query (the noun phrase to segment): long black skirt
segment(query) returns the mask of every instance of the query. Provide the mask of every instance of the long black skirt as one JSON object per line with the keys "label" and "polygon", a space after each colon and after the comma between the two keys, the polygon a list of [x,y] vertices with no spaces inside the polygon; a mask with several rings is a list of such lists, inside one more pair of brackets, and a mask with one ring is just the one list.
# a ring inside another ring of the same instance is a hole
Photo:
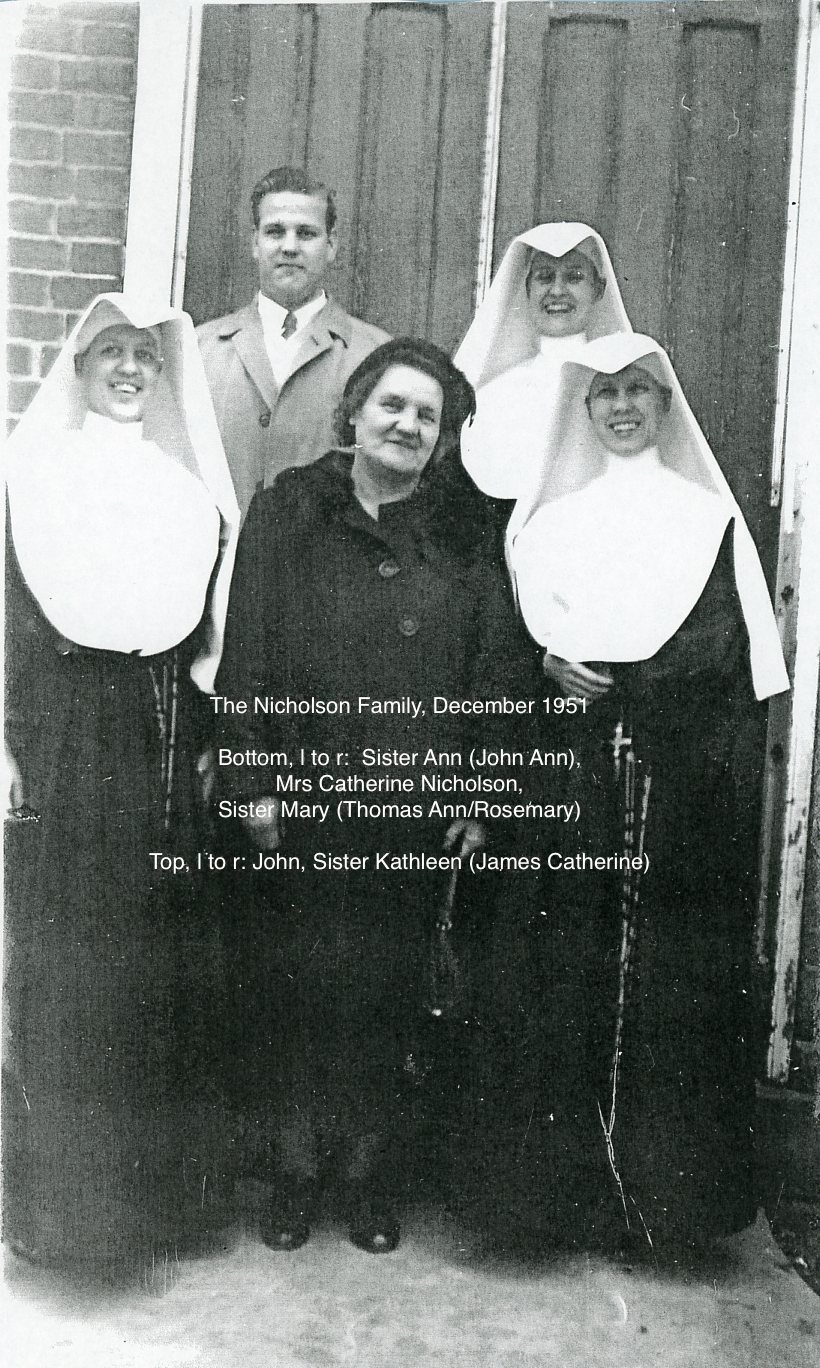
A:
{"label": "long black skirt", "polygon": [[[4,1071],[4,1229],[7,1240],[40,1259],[113,1268],[150,1256],[152,1248],[177,1238],[211,1161],[205,1157],[219,1109],[205,1082],[204,1013],[214,1008],[215,958],[208,926],[202,924],[193,876],[191,762],[188,740],[191,703],[176,652],[150,659],[57,646],[49,642],[36,656],[31,718],[18,700],[17,736],[26,797],[37,818],[7,822],[6,973],[7,1026]],[[175,874],[159,866],[167,854],[186,858],[187,868]]]}
{"label": "long black skirt", "polygon": [[[475,1169],[481,1220],[504,1234],[519,1233],[576,1245],[608,1244],[631,1232],[652,1248],[707,1241],[741,1229],[754,1218],[754,1074],[761,1032],[753,943],[757,804],[755,721],[735,680],[704,673],[688,689],[680,683],[635,697],[626,690],[551,736],[552,744],[572,748],[576,766],[551,780],[550,798],[580,804],[577,822],[531,838],[544,866],[538,876],[516,876],[506,884],[493,957],[496,991],[484,1008],[481,1143]],[[610,859],[608,868],[590,868],[581,857]],[[640,868],[625,863],[647,857]]]}

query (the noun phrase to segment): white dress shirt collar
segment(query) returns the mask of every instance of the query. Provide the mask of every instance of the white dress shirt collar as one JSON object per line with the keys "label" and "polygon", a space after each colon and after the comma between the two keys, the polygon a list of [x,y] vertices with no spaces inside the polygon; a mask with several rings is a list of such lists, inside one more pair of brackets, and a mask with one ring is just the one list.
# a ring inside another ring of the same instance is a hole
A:
{"label": "white dress shirt collar", "polygon": [[327,303],[327,295],[323,289],[316,297],[294,310],[288,310],[260,292],[257,298],[258,307],[265,331],[269,329],[278,333],[280,337],[285,318],[288,312],[293,312],[296,318],[297,326],[292,338],[283,340],[291,341]]}
{"label": "white dress shirt collar", "polygon": [[[322,290],[318,296],[292,311],[286,309],[260,292],[256,299],[262,325],[265,346],[275,381],[280,388],[293,370],[297,354],[303,339],[304,331],[313,318],[323,309],[327,301],[326,293]],[[287,312],[293,312],[296,319],[296,328],[288,338],[282,337],[282,329]]]}

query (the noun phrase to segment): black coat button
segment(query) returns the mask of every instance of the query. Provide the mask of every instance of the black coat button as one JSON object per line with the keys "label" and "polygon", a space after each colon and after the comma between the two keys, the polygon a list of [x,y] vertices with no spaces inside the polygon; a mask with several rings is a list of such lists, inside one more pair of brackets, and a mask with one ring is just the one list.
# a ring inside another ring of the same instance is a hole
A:
{"label": "black coat button", "polygon": [[271,413],[267,411],[260,414],[258,421],[260,426],[266,428],[270,425],[271,417]]}
{"label": "black coat button", "polygon": [[419,629],[419,623],[412,617],[408,616],[399,620],[398,628],[401,634],[406,637],[412,637],[416,635]]}
{"label": "black coat button", "polygon": [[400,565],[391,559],[385,559],[378,565],[378,573],[382,578],[387,580],[391,579],[400,573]]}

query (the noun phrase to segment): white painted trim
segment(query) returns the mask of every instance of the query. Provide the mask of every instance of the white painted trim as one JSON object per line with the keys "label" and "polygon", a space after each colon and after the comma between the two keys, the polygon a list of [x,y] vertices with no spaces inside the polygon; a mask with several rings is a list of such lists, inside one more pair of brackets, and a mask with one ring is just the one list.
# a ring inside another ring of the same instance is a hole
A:
{"label": "white painted trim", "polygon": [[[783,278],[784,284],[781,308],[780,339],[770,483],[770,501],[772,508],[780,505],[782,495],[788,375],[791,356],[793,316],[795,297],[795,270],[801,182],[804,172],[803,148],[806,129],[806,114],[808,91],[808,76],[813,0],[800,0],[795,76],[795,94],[791,138],[791,159],[787,211],[787,227]],[[784,505],[787,518],[791,518],[790,501],[787,490]]]}
{"label": "white painted trim", "polygon": [[506,54],[507,0],[495,0],[493,12],[485,137],[482,194],[479,230],[479,244],[474,306],[476,310],[482,302],[491,283],[499,165],[502,109]]}
{"label": "white painted trim", "polygon": [[182,309],[185,284],[196,122],[202,38],[203,2],[191,4],[187,54],[183,122],[180,157],[179,196],[172,285],[172,305]]}
{"label": "white painted trim", "polygon": [[202,5],[190,5],[187,0],[141,0],[137,80],[128,219],[125,252],[124,289],[149,302],[164,305],[178,301],[180,274],[178,256],[181,220],[184,214],[187,232],[187,202],[190,191],[190,165],[186,160],[192,150],[195,86],[190,83],[190,54],[194,40],[198,46]]}
{"label": "white painted trim", "polygon": [[767,1073],[772,1082],[782,1083],[788,1080],[802,927],[810,802],[817,718],[818,679],[820,675],[820,461],[817,454],[817,396],[820,391],[820,272],[817,267],[817,244],[820,240],[820,10],[814,0],[803,0],[809,28],[805,77],[805,133],[802,146],[793,152],[799,163],[796,183],[799,187],[794,264],[794,303],[791,318],[791,347],[785,394],[785,435],[783,461],[783,486],[777,600],[780,606],[784,588],[793,590],[782,615],[788,652],[793,655],[793,686],[789,709],[780,711],[779,733],[769,738],[768,754],[779,741],[786,759],[785,803],[770,805],[775,827],[773,861],[776,866],[777,913],[774,948],[774,989]]}

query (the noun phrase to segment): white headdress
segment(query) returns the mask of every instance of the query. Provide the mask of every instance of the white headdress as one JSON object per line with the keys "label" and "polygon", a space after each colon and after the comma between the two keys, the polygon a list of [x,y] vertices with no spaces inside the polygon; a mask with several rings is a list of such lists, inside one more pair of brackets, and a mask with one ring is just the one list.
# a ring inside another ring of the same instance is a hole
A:
{"label": "white headdress", "polygon": [[[464,465],[479,488],[493,497],[517,498],[543,460],[544,445],[551,423],[561,363],[574,355],[588,338],[631,330],[610,257],[602,238],[587,224],[558,222],[539,225],[516,237],[508,249],[487,294],[454,358],[477,390],[477,412],[472,424],[465,425],[461,438]],[[560,258],[576,248],[593,262],[606,288],[592,308],[583,334],[564,338],[538,338],[533,328],[526,286],[528,268],[534,250]]]}
{"label": "white headdress", "polygon": [[[25,579],[48,620],[65,637],[83,646],[149,655],[171,648],[189,635],[202,618],[209,583],[219,551],[220,513],[228,530],[238,524],[238,509],[190,319],[178,310],[147,308],[116,293],[99,296],[85,311],[8,443],[8,486],[13,544]],[[163,367],[141,423],[119,423],[87,413],[83,383],[75,372],[74,359],[103,330],[122,323],[151,331],[162,347]],[[218,646],[228,586],[217,583],[211,649]],[[227,556],[217,579],[223,578]]]}
{"label": "white headdress", "polygon": [[[678,630],[697,602],[712,571],[728,524],[733,521],[734,574],[750,642],[752,674],[758,699],[789,687],[776,623],[760,561],[743,515],[682,391],[667,355],[653,339],[639,334],[622,334],[590,341],[575,361],[565,363],[543,465],[526,496],[518,500],[507,533],[507,554],[522,613],[531,634],[553,654],[580,661],[629,661],[649,658]],[[595,373],[613,374],[636,362],[671,390],[670,408],[659,434],[657,449],[631,457],[611,456],[595,435],[584,401]]]}
{"label": "white headdress", "polygon": [[596,231],[586,224],[556,222],[538,225],[516,237],[507,250],[491,285],[454,357],[455,362],[476,388],[487,383],[510,368],[534,355],[538,347],[531,324],[526,288],[527,272],[533,249],[558,258],[577,248],[592,260],[607,288],[594,306],[586,331],[589,338],[631,330],[611,260],[604,241]]}

